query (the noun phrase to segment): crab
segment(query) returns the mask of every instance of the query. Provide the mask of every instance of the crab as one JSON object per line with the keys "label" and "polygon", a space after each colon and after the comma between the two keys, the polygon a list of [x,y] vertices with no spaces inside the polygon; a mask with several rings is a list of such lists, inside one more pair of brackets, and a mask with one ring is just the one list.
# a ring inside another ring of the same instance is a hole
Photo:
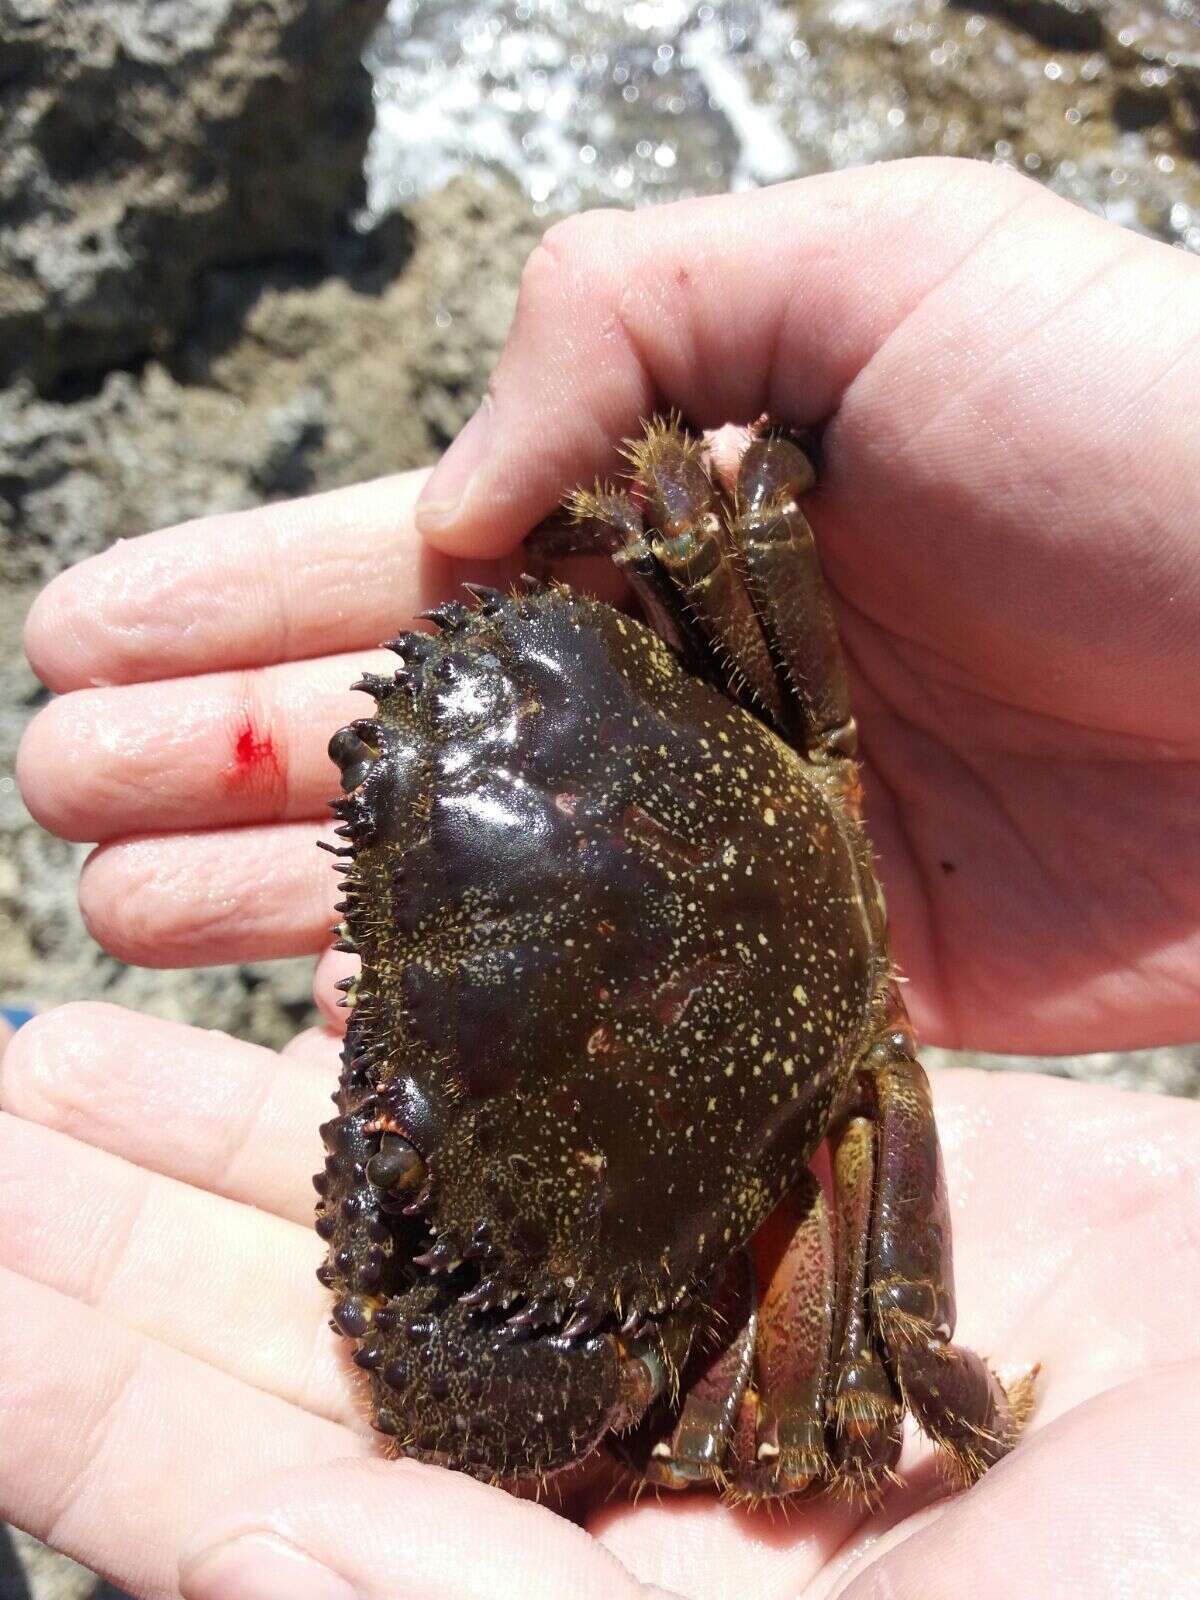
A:
{"label": "crab", "polygon": [[[752,1500],[839,1490],[872,1499],[894,1476],[906,1411],[932,1441],[953,1480],[968,1484],[1013,1446],[1032,1403],[1030,1378],[1005,1388],[980,1356],[956,1344],[949,1217],[932,1103],[890,954],[885,907],[862,822],[855,733],[834,619],[800,498],[814,485],[813,451],[797,435],[760,423],[730,482],[713,471],[703,439],[672,419],[646,425],[625,487],[579,492],[533,539],[543,557],[602,548],[623,569],[646,622],[555,582],[525,581],[508,594],[476,587],[428,614],[438,633],[404,632],[391,642],[400,670],[360,680],[377,709],[334,735],[329,751],[342,773],[336,867],[346,875],[338,947],[361,955],[361,975],[343,982],[350,1011],[335,1118],[324,1126],[317,1227],[330,1249],[318,1276],[337,1293],[332,1322],[369,1378],[374,1424],[400,1452],[498,1482],[540,1481],[605,1449],[639,1481],[670,1489],[706,1485]],[[812,1167],[823,1144],[830,1152],[824,1184]]]}

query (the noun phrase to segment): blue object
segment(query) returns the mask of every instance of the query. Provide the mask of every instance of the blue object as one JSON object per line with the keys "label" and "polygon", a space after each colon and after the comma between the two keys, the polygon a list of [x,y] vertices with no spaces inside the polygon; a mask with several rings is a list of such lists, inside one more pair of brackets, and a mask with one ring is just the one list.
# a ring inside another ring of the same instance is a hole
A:
{"label": "blue object", "polygon": [[35,1011],[29,1008],[16,1006],[0,1006],[0,1015],[15,1031],[30,1021],[36,1015]]}

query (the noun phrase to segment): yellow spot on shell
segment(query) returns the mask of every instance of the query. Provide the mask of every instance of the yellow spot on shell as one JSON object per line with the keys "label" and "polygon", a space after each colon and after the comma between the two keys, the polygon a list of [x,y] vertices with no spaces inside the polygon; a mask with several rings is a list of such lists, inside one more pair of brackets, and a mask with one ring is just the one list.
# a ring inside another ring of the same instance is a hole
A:
{"label": "yellow spot on shell", "polygon": [[802,984],[797,983],[794,987],[793,992],[793,998],[801,1004],[806,1004],[808,999],[807,993]]}
{"label": "yellow spot on shell", "polygon": [[774,827],[776,824],[776,815],[774,809],[768,805],[763,812],[763,820],[769,826]]}

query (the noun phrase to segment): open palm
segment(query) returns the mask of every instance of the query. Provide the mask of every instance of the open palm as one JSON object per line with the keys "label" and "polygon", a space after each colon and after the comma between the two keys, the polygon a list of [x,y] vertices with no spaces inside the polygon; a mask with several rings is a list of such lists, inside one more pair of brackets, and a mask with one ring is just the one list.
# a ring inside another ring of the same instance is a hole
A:
{"label": "open palm", "polygon": [[343,1344],[329,1329],[307,1175],[320,1161],[316,1129],[336,1074],[336,1045],[325,1033],[306,1033],[280,1057],[241,1042],[97,1005],[55,1011],[19,1033],[3,1062],[0,1400],[6,1420],[0,1491],[3,1512],[143,1596],[174,1596],[179,1558],[203,1524],[213,1536],[270,1534],[345,1575],[363,1600],[389,1600],[397,1594],[531,1600],[542,1595],[631,1600],[656,1588],[687,1597],[978,1596],[1182,1595],[1193,1580],[1193,1485],[1200,1466],[1200,1232],[1200,1108],[1045,1079],[935,1073],[934,1090],[953,1204],[962,1337],[1011,1373],[1040,1359],[1039,1404],[1028,1438],[967,1495],[946,1501],[927,1453],[914,1442],[901,1464],[906,1482],[873,1515],[831,1500],[760,1512],[725,1507],[706,1494],[630,1501],[581,1490],[561,1517],[436,1467],[381,1460]]}

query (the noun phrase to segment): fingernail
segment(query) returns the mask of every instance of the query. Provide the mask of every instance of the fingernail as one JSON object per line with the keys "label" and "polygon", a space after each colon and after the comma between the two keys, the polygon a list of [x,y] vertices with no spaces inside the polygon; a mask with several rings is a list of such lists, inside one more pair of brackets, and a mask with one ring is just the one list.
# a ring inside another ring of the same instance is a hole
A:
{"label": "fingernail", "polygon": [[415,523],[421,532],[440,531],[455,521],[467,497],[471,483],[489,448],[492,430],[492,402],[490,396],[485,396],[480,406],[452,443],[425,484],[415,509]]}
{"label": "fingernail", "polygon": [[290,1544],[270,1534],[241,1537],[208,1550],[185,1563],[180,1572],[180,1588],[185,1600],[359,1600],[358,1593],[344,1578],[320,1565]]}

